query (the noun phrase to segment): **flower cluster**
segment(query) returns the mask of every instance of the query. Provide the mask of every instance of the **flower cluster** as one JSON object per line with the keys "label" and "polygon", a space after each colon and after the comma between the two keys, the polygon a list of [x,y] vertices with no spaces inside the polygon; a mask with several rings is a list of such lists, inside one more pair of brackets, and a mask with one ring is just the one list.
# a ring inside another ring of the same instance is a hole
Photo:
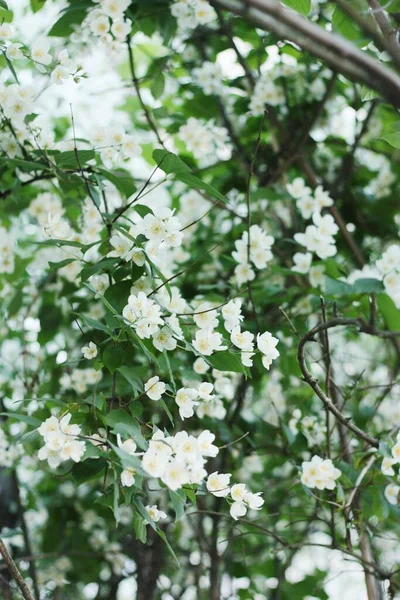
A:
{"label": "flower cluster", "polygon": [[302,469],[301,480],[302,484],[310,488],[316,488],[320,490],[328,489],[329,490],[333,490],[336,486],[336,481],[341,475],[341,471],[335,467],[330,459],[323,459],[315,454],[310,461],[302,463]]}
{"label": "flower cluster", "polygon": [[272,80],[270,72],[266,71],[258,79],[251,98],[249,108],[252,115],[257,116],[263,114],[266,105],[277,106],[283,103],[285,98],[282,86],[278,85]]}
{"label": "flower cluster", "polygon": [[294,236],[295,241],[306,248],[310,252],[315,252],[319,258],[323,259],[334,256],[337,251],[334,238],[333,236],[338,232],[338,227],[334,221],[333,217],[329,214],[322,215],[318,212],[313,212],[312,219],[314,224],[307,226],[305,233],[296,233]]}
{"label": "flower cluster", "polygon": [[249,230],[244,232],[241,238],[235,242],[235,246],[236,250],[232,252],[232,256],[238,264],[235,269],[235,278],[239,286],[248,281],[254,280],[255,274],[251,264],[252,263],[256,269],[264,269],[273,257],[271,248],[275,240],[273,236],[269,235],[258,225],[252,225]]}
{"label": "flower cluster", "polygon": [[205,121],[194,117],[190,117],[185,124],[180,127],[178,133],[178,138],[182,141],[185,146],[187,151],[192,153],[196,159],[215,159],[215,154],[228,154],[227,159],[230,154],[229,137],[226,128],[216,126],[213,120]]}
{"label": "flower cluster", "polygon": [[174,436],[166,436],[161,430],[157,430],[153,435],[149,443],[149,448],[142,456],[142,466],[145,472],[152,477],[160,479],[169,489],[174,490],[180,489],[184,484],[200,484],[208,474],[204,468],[207,458],[217,456],[219,450],[213,443],[215,436],[208,430],[204,430],[197,438],[184,431],[179,432]]}
{"label": "flower cluster", "polygon": [[125,129],[119,125],[111,125],[107,127],[98,127],[92,133],[90,138],[93,145],[94,149],[99,150],[100,157],[105,167],[110,169],[119,166],[123,161],[140,156],[142,150],[137,137],[131,134],[127,133]]}
{"label": "flower cluster", "polygon": [[143,339],[149,338],[158,332],[160,325],[163,325],[163,321],[161,317],[161,309],[158,304],[146,296],[145,292],[139,292],[138,295],[130,295],[128,299],[128,303],[124,308],[122,313],[124,318],[135,330],[138,336]]}
{"label": "flower cluster", "polygon": [[125,19],[124,14],[130,4],[130,0],[98,0],[98,6],[89,11],[84,23],[90,28],[91,33],[105,43],[110,44],[124,42],[131,30],[132,24],[130,19]]}
{"label": "flower cluster", "polygon": [[217,95],[223,92],[222,70],[219,65],[206,60],[202,65],[202,66],[192,70],[197,84],[203,91],[207,95]]}
{"label": "flower cluster", "polygon": [[391,297],[397,308],[400,308],[400,245],[397,244],[389,246],[380,259],[376,262],[376,266],[381,274],[386,293]]}
{"label": "flower cluster", "polygon": [[297,176],[291,183],[287,184],[287,190],[292,197],[296,199],[296,205],[302,216],[306,220],[310,219],[315,212],[320,213],[323,209],[333,205],[333,199],[329,196],[328,192],[323,189],[323,186],[317,186],[313,192],[308,186],[306,186],[303,178]]}
{"label": "flower cluster", "polygon": [[245,484],[241,483],[230,486],[231,473],[225,474],[216,471],[208,476],[206,486],[208,491],[217,497],[228,497],[230,493],[232,502],[230,509],[230,515],[236,520],[245,515],[248,509],[256,510],[260,510],[264,503],[264,501],[261,497],[261,492],[255,493],[249,492]]}
{"label": "flower cluster", "polygon": [[199,25],[206,25],[216,20],[216,13],[209,3],[204,0],[175,0],[171,6],[171,13],[177,20],[178,26],[183,30],[193,30]]}
{"label": "flower cluster", "polygon": [[12,233],[8,232],[4,227],[0,227],[0,273],[11,273],[14,271],[15,259],[15,239]]}
{"label": "flower cluster", "polygon": [[289,422],[289,430],[295,435],[301,432],[306,437],[309,447],[319,445],[324,442],[326,434],[326,425],[319,420],[315,415],[305,415],[304,417],[299,409],[294,409],[292,418]]}
{"label": "flower cluster", "polygon": [[38,429],[39,434],[42,436],[45,444],[39,451],[38,456],[39,460],[46,460],[51,468],[56,468],[64,461],[72,459],[76,463],[80,462],[86,450],[86,443],[76,438],[80,435],[81,429],[77,424],[70,424],[71,415],[69,412],[60,419],[54,416],[50,417],[43,422]]}

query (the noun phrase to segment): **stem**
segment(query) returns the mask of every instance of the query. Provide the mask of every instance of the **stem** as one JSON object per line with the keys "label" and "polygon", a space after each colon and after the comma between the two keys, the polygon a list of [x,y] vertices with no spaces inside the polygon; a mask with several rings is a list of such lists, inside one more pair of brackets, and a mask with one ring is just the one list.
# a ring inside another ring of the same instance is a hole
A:
{"label": "stem", "polygon": [[2,539],[0,537],[0,553],[7,566],[12,577],[17,584],[20,590],[22,595],[25,600],[35,600],[30,591],[29,587],[25,582],[19,570],[8,551]]}

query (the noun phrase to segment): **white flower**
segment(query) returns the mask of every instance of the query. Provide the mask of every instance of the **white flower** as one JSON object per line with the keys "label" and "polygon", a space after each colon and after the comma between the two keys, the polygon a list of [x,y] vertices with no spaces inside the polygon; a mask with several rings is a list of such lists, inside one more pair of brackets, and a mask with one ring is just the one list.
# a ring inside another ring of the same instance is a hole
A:
{"label": "white flower", "polygon": [[227,346],[222,346],[223,339],[220,333],[204,329],[200,329],[196,331],[195,339],[191,341],[194,347],[200,354],[208,356],[212,354],[217,351],[225,350]]}
{"label": "white flower", "polygon": [[255,272],[248,263],[241,263],[236,266],[234,270],[235,278],[239,287],[248,281],[254,280],[255,276]]}
{"label": "white flower", "polygon": [[194,412],[193,408],[195,405],[194,401],[198,396],[198,392],[193,388],[180,388],[176,394],[175,401],[179,408],[179,413],[182,419],[188,418],[193,416]]}
{"label": "white flower", "polygon": [[203,456],[212,457],[217,457],[219,450],[217,446],[213,445],[213,441],[215,440],[215,435],[208,430],[204,430],[198,438],[198,446],[200,451]]}
{"label": "white flower", "polygon": [[110,283],[108,275],[104,273],[104,274],[93,275],[89,280],[91,286],[92,286],[96,293],[95,297],[99,297],[103,295],[107,288],[109,287]]}
{"label": "white flower", "polygon": [[182,465],[182,464],[175,460],[173,460],[168,464],[162,477],[162,480],[168,488],[174,491],[181,488],[182,486],[188,478],[186,470]]}
{"label": "white flower", "polygon": [[388,502],[393,505],[397,505],[399,503],[399,499],[400,487],[394,484],[390,484],[385,488],[384,493],[385,497]]}
{"label": "white flower", "polygon": [[312,461],[302,463],[302,469],[301,482],[309,488],[316,488],[320,490],[328,489],[333,490],[336,485],[336,479],[340,477],[341,471],[335,467],[330,459],[323,460],[320,456],[314,455],[311,460]]}
{"label": "white flower", "polygon": [[145,471],[150,475],[157,478],[162,477],[169,462],[169,456],[166,454],[154,452],[154,451],[150,449],[146,452],[145,452],[142,458],[142,466]]}
{"label": "white flower", "polygon": [[217,311],[213,309],[212,303],[206,302],[199,305],[194,313],[193,318],[195,323],[199,328],[204,329],[213,330],[218,326]]}
{"label": "white flower", "polygon": [[393,446],[391,451],[392,453],[393,459],[397,462],[395,463],[400,463],[400,441],[396,441],[398,442]]}
{"label": "white flower", "polygon": [[204,382],[200,384],[200,385],[197,389],[198,396],[203,400],[203,401],[208,402],[214,398],[216,396],[212,393],[213,391],[214,385],[208,382]]}
{"label": "white flower", "polygon": [[397,463],[395,459],[388,457],[384,457],[382,463],[381,469],[384,474],[388,476],[394,476],[395,472],[392,465],[397,464]]}
{"label": "white flower", "polygon": [[232,499],[236,502],[243,502],[244,500],[245,495],[247,492],[246,485],[244,484],[236,484],[232,486],[230,491]]}
{"label": "white flower", "polygon": [[69,78],[69,72],[65,67],[61,65],[57,65],[54,69],[51,74],[51,77],[52,81],[58,85],[62,85],[63,84],[65,80]]}
{"label": "white flower", "polygon": [[241,299],[234,299],[225,304],[222,308],[222,317],[223,315],[225,329],[230,332],[243,321],[243,316],[241,313]]}
{"label": "white flower", "polygon": [[273,359],[274,361],[279,355],[279,351],[275,348],[279,341],[277,338],[273,337],[270,332],[265,332],[265,333],[257,335],[257,347],[263,353],[262,362],[265,368],[269,369]]}
{"label": "white flower", "polygon": [[129,439],[122,441],[121,438],[120,434],[117,434],[117,443],[119,448],[125,452],[130,455],[134,455],[136,451],[137,448],[136,444],[133,439]]}
{"label": "white flower", "polygon": [[247,511],[247,507],[246,506],[243,502],[237,501],[232,504],[230,508],[230,513],[232,517],[234,520],[238,520],[240,517],[245,515]]}
{"label": "white flower", "polygon": [[310,270],[312,259],[312,253],[296,253],[293,257],[294,265],[292,268],[292,270],[299,273],[306,274]]}
{"label": "white flower", "polygon": [[323,188],[323,186],[317,186],[317,187],[314,191],[314,197],[318,207],[320,211],[321,210],[326,207],[332,206],[333,204],[333,200],[329,195]]}
{"label": "white flower", "polygon": [[161,328],[158,332],[154,334],[152,338],[154,347],[161,352],[164,350],[170,351],[175,349],[177,345],[177,342],[173,336],[171,330],[166,326]]}
{"label": "white flower", "polygon": [[96,357],[98,353],[97,347],[93,342],[89,342],[88,346],[86,346],[82,347],[81,351],[84,357],[85,358],[90,360]]}
{"label": "white flower", "polygon": [[240,326],[237,326],[232,330],[230,338],[232,343],[237,347],[242,350],[251,352],[254,347],[253,340],[255,335],[250,332],[240,332]]}
{"label": "white flower", "polygon": [[85,442],[76,440],[67,440],[63,446],[60,452],[60,457],[64,460],[72,459],[76,463],[80,462],[85,452],[86,447]]}
{"label": "white flower", "polygon": [[255,510],[260,510],[264,503],[264,499],[262,498],[261,497],[261,492],[255,493],[247,492],[244,496],[244,500],[250,509]]}
{"label": "white flower", "polygon": [[123,21],[123,19],[119,19],[114,21],[111,27],[111,31],[114,36],[120,41],[124,41],[131,30],[132,25],[130,20]]}
{"label": "white flower", "polygon": [[195,373],[200,374],[204,374],[210,369],[210,365],[208,365],[202,357],[198,357],[193,364],[193,369]]}
{"label": "white flower", "polygon": [[115,249],[108,253],[107,257],[118,257],[123,259],[128,262],[132,259],[133,251],[133,242],[126,237],[117,233],[110,238],[110,245]]}
{"label": "white flower", "polygon": [[158,376],[154,376],[148,380],[145,384],[144,388],[147,395],[150,399],[158,401],[165,392],[166,390],[166,386],[164,382],[160,381]]}
{"label": "white flower", "polygon": [[145,507],[151,519],[156,523],[161,519],[163,519],[167,518],[167,514],[164,512],[158,509],[157,505],[153,505],[151,506],[149,505]]}
{"label": "white flower", "polygon": [[217,472],[213,472],[215,473],[210,474],[207,480],[206,486],[208,491],[212,493],[214,496],[221,497],[225,497],[229,494],[230,490],[229,485],[231,474],[220,474]]}
{"label": "white flower", "polygon": [[8,23],[2,23],[0,26],[0,39],[3,40],[8,40],[12,38],[13,32],[12,26]]}
{"label": "white flower", "polygon": [[98,37],[104,36],[108,32],[110,28],[110,24],[109,20],[107,16],[100,16],[90,22],[90,28],[94,36],[100,36]]}
{"label": "white flower", "polygon": [[127,487],[131,487],[135,482],[135,470],[132,468],[127,468],[122,471],[121,476],[121,482],[122,486]]}
{"label": "white flower", "polygon": [[132,135],[125,135],[122,142],[121,148],[121,152],[124,158],[131,158],[140,155],[142,151],[140,146],[137,141],[136,137]]}
{"label": "white flower", "polygon": [[311,190],[305,184],[304,179],[297,177],[290,183],[286,187],[290,195],[295,198],[301,198],[305,196],[311,196]]}
{"label": "white flower", "polygon": [[6,55],[9,60],[16,60],[24,58],[24,56],[21,50],[22,44],[18,43],[13,43],[8,46],[6,51]]}
{"label": "white flower", "polygon": [[312,196],[303,196],[296,201],[296,205],[304,219],[309,219],[316,210],[316,202]]}
{"label": "white flower", "polygon": [[31,57],[34,62],[40,65],[48,66],[52,62],[52,58],[49,53],[50,45],[49,41],[45,39],[39,39],[32,44],[31,49]]}

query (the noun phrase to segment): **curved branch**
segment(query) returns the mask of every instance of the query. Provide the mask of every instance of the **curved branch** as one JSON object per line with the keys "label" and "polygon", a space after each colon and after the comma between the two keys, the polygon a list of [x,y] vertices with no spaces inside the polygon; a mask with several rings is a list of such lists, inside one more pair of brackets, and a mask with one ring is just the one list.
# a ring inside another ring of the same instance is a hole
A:
{"label": "curved branch", "polygon": [[299,365],[303,375],[304,381],[309,384],[316,394],[322,401],[325,407],[335,416],[338,421],[359,438],[376,449],[379,445],[379,440],[369,435],[352,423],[342,413],[339,409],[324,392],[319,385],[317,380],[311,374],[306,365],[305,352],[305,347],[308,342],[315,340],[315,335],[321,332],[337,326],[357,326],[360,331],[373,335],[372,331],[365,331],[366,324],[358,319],[335,318],[317,326],[305,334],[299,343],[297,355]]}
{"label": "curved branch", "polygon": [[13,579],[14,579],[18,586],[24,599],[27,600],[34,600],[34,599],[18,568],[13,560],[6,547],[2,539],[0,539],[0,553],[4,560]]}
{"label": "curved branch", "polygon": [[253,24],[282,38],[290,41],[322,60],[334,70],[352,80],[359,81],[378,91],[396,107],[400,107],[400,79],[398,75],[356,47],[343,37],[331,33],[304,18],[299,14],[286,8],[276,0],[209,0],[212,5],[229,10],[234,13],[243,17]]}

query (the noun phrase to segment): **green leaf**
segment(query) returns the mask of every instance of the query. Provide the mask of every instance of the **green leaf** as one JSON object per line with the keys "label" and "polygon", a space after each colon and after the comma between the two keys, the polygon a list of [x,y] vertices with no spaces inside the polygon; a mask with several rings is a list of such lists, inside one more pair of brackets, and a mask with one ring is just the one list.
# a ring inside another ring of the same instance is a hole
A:
{"label": "green leaf", "polygon": [[171,152],[165,150],[155,149],[152,155],[154,160],[157,164],[161,170],[162,170],[167,174],[190,173],[191,171],[190,167],[183,161],[177,156]]}
{"label": "green leaf", "polygon": [[4,9],[4,10],[8,10],[8,6],[6,1],[4,0],[0,0],[0,7]]}
{"label": "green leaf", "polygon": [[245,369],[242,363],[238,354],[234,354],[228,351],[220,351],[207,358],[213,367],[221,371],[229,371],[241,373],[245,372]]}
{"label": "green leaf", "polygon": [[85,282],[93,275],[101,271],[106,271],[118,264],[120,260],[118,257],[112,257],[110,258],[105,258],[101,260],[97,263],[93,265],[90,265],[82,269],[80,276],[81,278],[81,282]]}
{"label": "green leaf", "polygon": [[6,167],[14,166],[19,168],[25,171],[39,171],[48,170],[48,166],[46,164],[29,161],[17,158],[0,158],[0,166],[8,166]]}
{"label": "green leaf", "polygon": [[126,305],[130,294],[130,290],[132,286],[132,282],[129,280],[123,280],[108,287],[104,294],[104,298],[108,301],[117,312],[117,313],[121,314],[123,309]]}
{"label": "green leaf", "polygon": [[94,480],[100,477],[105,468],[105,464],[103,460],[99,459],[89,459],[74,465],[72,469],[72,475],[75,481],[78,485]]}
{"label": "green leaf", "polygon": [[69,169],[77,169],[84,166],[87,162],[95,158],[95,154],[94,150],[77,150],[76,153],[73,149],[72,151],[67,151],[54,154],[54,159],[57,165],[64,168]]}
{"label": "green leaf", "polygon": [[18,77],[16,72],[12,63],[7,56],[5,51],[3,51],[3,54],[7,64],[16,82],[19,83]]}
{"label": "green leaf", "polygon": [[357,280],[352,284],[327,277],[325,278],[326,290],[327,295],[334,295],[343,296],[355,294],[369,294],[382,292],[384,288],[382,282],[376,279],[370,278],[361,278]]}
{"label": "green leaf", "polygon": [[115,432],[133,439],[137,443],[139,447],[146,451],[147,447],[147,443],[142,434],[139,423],[127,412],[122,409],[117,409],[112,411],[103,418],[105,424],[112,428]]}
{"label": "green leaf", "polygon": [[308,15],[311,9],[311,0],[283,0],[284,4],[290,8],[304,15]]}
{"label": "green leaf", "polygon": [[116,370],[123,375],[123,376],[130,384],[135,393],[141,393],[143,389],[143,384],[141,380],[138,376],[134,374],[132,367],[122,366]]}
{"label": "green leaf", "polygon": [[117,526],[120,520],[119,499],[120,492],[118,476],[118,475],[115,469],[114,472],[114,480],[113,501],[113,511]]}
{"label": "green leaf", "polygon": [[381,134],[380,138],[387,142],[388,144],[397,149],[400,149],[400,124],[395,124],[390,127]]}
{"label": "green leaf", "polygon": [[175,520],[177,521],[181,519],[184,514],[184,509],[186,501],[186,493],[182,490],[176,490],[178,491],[169,490],[169,496],[171,500],[172,506],[175,512]]}
{"label": "green leaf", "polygon": [[184,183],[191,189],[202,190],[208,195],[217,199],[224,203],[227,203],[227,199],[217,190],[213,186],[209,184],[204,182],[197,177],[191,174],[183,173],[179,173],[176,178],[180,181]]}
{"label": "green leaf", "polygon": [[80,1],[78,6],[71,6],[66,9],[64,13],[51,29],[48,35],[58,37],[66,37],[73,33],[76,26],[82,23],[87,13],[87,8],[93,5],[89,2]]}
{"label": "green leaf", "polygon": [[99,330],[111,335],[111,330],[105,325],[99,321],[90,317],[81,314],[77,314],[78,317],[84,321],[87,325],[93,329]]}
{"label": "green leaf", "polygon": [[135,513],[133,519],[133,524],[136,536],[136,538],[142,542],[142,543],[146,543],[147,539],[147,531],[146,524],[142,517],[137,513]]}
{"label": "green leaf", "polygon": [[40,427],[42,421],[31,416],[30,416],[23,414],[11,412],[2,412],[1,411],[0,416],[5,416],[9,418],[15,419],[19,421],[23,422],[36,428]]}
{"label": "green leaf", "polygon": [[162,72],[160,71],[153,76],[150,87],[151,92],[154,98],[157,99],[161,96],[164,90],[165,84],[165,78]]}
{"label": "green leaf", "polygon": [[115,186],[122,196],[126,199],[133,195],[137,188],[134,180],[126,170],[122,169],[117,169],[110,171],[108,171],[102,168],[98,168],[97,170],[100,175],[105,179],[109,181]]}
{"label": "green leaf", "polygon": [[377,297],[377,304],[380,311],[385,321],[387,327],[392,331],[400,331],[400,310],[396,308],[396,307],[393,301],[388,295],[384,294],[379,294]]}
{"label": "green leaf", "polygon": [[30,0],[30,6],[33,12],[35,13],[39,11],[44,7],[46,0]]}
{"label": "green leaf", "polygon": [[380,442],[379,445],[379,452],[380,452],[382,456],[391,458],[392,456],[392,454],[389,445],[385,442]]}
{"label": "green leaf", "polygon": [[102,359],[105,365],[111,373],[114,373],[124,362],[126,356],[126,352],[124,348],[120,345],[116,345],[112,343],[106,347],[102,355]]}

